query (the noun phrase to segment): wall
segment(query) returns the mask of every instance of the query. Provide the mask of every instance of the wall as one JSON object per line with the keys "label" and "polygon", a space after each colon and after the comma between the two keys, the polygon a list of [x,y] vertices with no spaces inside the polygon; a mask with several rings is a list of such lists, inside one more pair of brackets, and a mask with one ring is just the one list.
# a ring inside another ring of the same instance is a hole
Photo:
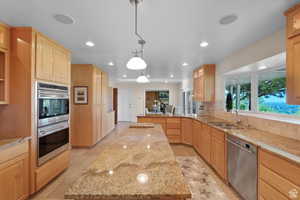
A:
{"label": "wall", "polygon": [[223,74],[233,70],[256,62],[261,60],[275,55],[285,51],[285,29],[283,29],[249,46],[234,53],[223,60],[216,65],[216,102],[215,109],[222,110],[224,107],[224,83]]}
{"label": "wall", "polygon": [[[144,114],[145,102],[145,91],[148,90],[169,90],[169,93],[170,97],[169,102],[170,104],[175,106],[177,111],[180,112],[181,108],[181,106],[180,102],[181,96],[180,83],[167,83],[169,84],[161,83],[154,83],[142,84],[138,84],[134,82],[123,82],[119,83],[116,83],[112,86],[118,88],[118,89],[120,93],[120,90],[124,90],[128,91],[128,96],[129,100],[121,97],[119,92],[118,96],[120,97],[118,101],[119,109],[119,115],[122,112],[127,112],[126,107],[128,107],[128,103],[132,104],[132,109],[128,112],[130,112],[131,116],[127,117],[132,119],[127,121],[132,121],[136,119],[137,114],[138,115]],[[121,121],[125,117],[120,116]]]}

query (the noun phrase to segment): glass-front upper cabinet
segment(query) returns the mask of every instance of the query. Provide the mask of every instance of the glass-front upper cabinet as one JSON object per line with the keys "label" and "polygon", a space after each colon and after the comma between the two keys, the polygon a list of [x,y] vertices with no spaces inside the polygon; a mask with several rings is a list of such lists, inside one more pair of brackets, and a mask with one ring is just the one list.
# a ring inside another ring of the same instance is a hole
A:
{"label": "glass-front upper cabinet", "polygon": [[288,38],[295,37],[293,36],[300,35],[300,9],[293,9],[295,8],[288,10],[285,14],[287,17],[287,26]]}

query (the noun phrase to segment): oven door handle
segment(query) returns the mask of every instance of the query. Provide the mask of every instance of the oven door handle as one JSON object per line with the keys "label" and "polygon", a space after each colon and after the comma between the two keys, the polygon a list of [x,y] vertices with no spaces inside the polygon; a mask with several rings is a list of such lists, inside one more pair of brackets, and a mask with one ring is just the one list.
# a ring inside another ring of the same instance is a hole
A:
{"label": "oven door handle", "polygon": [[63,126],[65,127],[61,127],[47,131],[43,130],[39,130],[38,133],[38,137],[40,138],[51,134],[55,132],[56,132],[69,128],[69,126],[67,125]]}
{"label": "oven door handle", "polygon": [[39,94],[38,98],[41,99],[69,99],[69,96],[67,95],[55,95],[43,94]]}

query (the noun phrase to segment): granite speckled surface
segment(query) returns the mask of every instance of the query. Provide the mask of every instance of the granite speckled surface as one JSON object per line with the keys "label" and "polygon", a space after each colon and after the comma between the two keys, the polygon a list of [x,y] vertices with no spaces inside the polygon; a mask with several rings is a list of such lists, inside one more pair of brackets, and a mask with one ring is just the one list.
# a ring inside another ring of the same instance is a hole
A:
{"label": "granite speckled surface", "polygon": [[19,137],[21,138],[16,138],[4,139],[0,139],[0,151],[8,148],[14,145],[21,143],[30,139],[30,137]]}
{"label": "granite speckled surface", "polygon": [[130,200],[155,199],[170,199],[174,200],[191,198],[191,193],[182,173],[181,169],[176,160],[172,150],[169,145],[168,141],[160,126],[157,125],[153,128],[128,128],[121,132],[118,138],[110,141],[104,145],[104,150],[99,153],[98,158],[70,187],[65,194],[65,198],[81,200],[81,199]]}
{"label": "granite speckled surface", "polygon": [[[214,122],[225,122],[227,121],[212,116],[206,115],[200,116],[194,117],[196,116],[188,116],[178,115],[172,116],[168,115],[162,116],[156,115],[147,116],[149,115],[144,117],[185,117],[194,119],[206,124],[212,127],[220,130],[230,135],[235,136],[239,138],[252,143],[262,148],[278,154],[284,157],[296,162],[300,165],[300,141],[298,140],[292,139],[274,134],[264,131],[259,130],[251,127],[240,126],[240,129],[229,129],[221,128],[212,124]],[[138,117],[142,117],[144,116],[140,116]]]}

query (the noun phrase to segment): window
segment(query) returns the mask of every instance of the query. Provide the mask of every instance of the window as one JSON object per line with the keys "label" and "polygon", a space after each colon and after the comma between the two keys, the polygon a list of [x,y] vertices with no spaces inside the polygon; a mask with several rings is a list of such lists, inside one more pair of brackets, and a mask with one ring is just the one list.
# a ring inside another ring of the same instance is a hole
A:
{"label": "window", "polygon": [[[237,107],[238,110],[259,112],[268,113],[286,114],[289,115],[300,116],[300,105],[288,105],[286,102],[286,75],[285,66],[280,67],[268,67],[267,69],[261,70],[252,71],[251,73],[236,73],[226,76],[225,81],[225,108],[227,111],[236,110]],[[232,96],[229,98],[230,94]],[[250,74],[252,75],[245,75]]]}
{"label": "window", "polygon": [[286,77],[285,68],[279,68],[263,72],[258,75],[258,111],[261,112],[277,113],[281,114],[296,115],[300,116],[300,106],[294,105],[290,105],[286,104]]}
{"label": "window", "polygon": [[250,111],[251,109],[251,77],[247,75],[241,76],[237,77],[233,77],[231,76],[226,78],[225,89],[226,108],[229,112],[229,110],[236,110],[237,106],[239,110]]}

